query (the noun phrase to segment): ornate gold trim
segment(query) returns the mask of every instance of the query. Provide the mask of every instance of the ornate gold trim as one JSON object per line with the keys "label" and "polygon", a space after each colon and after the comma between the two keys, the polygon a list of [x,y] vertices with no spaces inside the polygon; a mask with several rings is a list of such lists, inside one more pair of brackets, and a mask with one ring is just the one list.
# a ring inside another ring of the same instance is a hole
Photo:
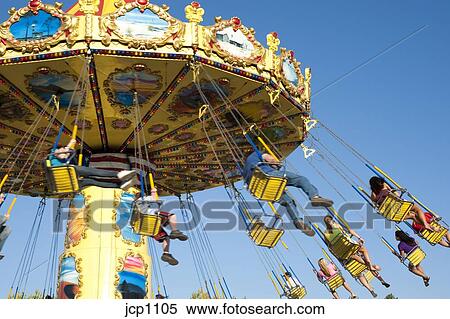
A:
{"label": "ornate gold trim", "polygon": [[66,225],[66,235],[65,242],[64,246],[66,250],[74,248],[80,244],[82,240],[88,239],[87,238],[87,231],[89,228],[89,223],[91,219],[90,208],[89,204],[87,203],[87,199],[85,195],[84,194],[80,194],[83,195],[84,201],[84,206],[80,209],[84,211],[83,215],[84,225],[83,230],[81,234],[81,239],[77,241],[75,241],[71,243],[69,241],[69,233],[68,235],[69,227],[69,223],[72,219],[70,218],[72,214],[70,210],[74,209],[79,210],[76,208],[72,207],[72,201],[75,199],[72,199],[71,203],[69,206],[69,218]]}
{"label": "ornate gold trim", "polygon": [[76,254],[72,252],[67,252],[63,254],[62,254],[59,259],[59,264],[58,277],[56,291],[59,292],[59,289],[61,280],[62,261],[63,259],[71,257],[75,259],[75,270],[77,271],[78,275],[78,284],[79,290],[74,299],[78,299],[82,294],[83,280],[82,282],[83,277],[82,272],[83,271],[82,264],[82,258],[77,258]]}
{"label": "ornate gold trim", "polygon": [[[239,18],[235,17],[228,20],[224,20],[220,17],[216,17],[216,23],[213,27],[206,28],[207,32],[205,34],[204,41],[205,53],[209,56],[214,52],[226,62],[236,66],[245,67],[255,64],[260,72],[264,69],[264,61],[266,50],[255,38],[255,30],[252,28],[248,28],[244,26]],[[222,47],[217,39],[217,33],[226,29],[232,27],[234,31],[240,30],[251,44],[255,47],[250,56],[246,58],[232,55],[233,54]]]}
{"label": "ornate gold trim", "polygon": [[139,258],[142,260],[144,267],[144,272],[147,274],[146,279],[146,294],[145,298],[147,299],[149,298],[151,274],[148,274],[149,265],[146,263],[144,258],[142,254],[133,252],[129,250],[125,255],[123,258],[119,257],[117,258],[116,271],[114,283],[115,291],[115,295],[117,299],[123,299],[122,295],[121,294],[118,290],[118,286],[120,282],[120,279],[119,272],[123,271],[124,267],[125,259],[129,258],[127,257],[132,257]]}
{"label": "ornate gold trim", "polygon": [[[49,50],[56,45],[65,39],[68,46],[70,47],[75,44],[78,33],[78,26],[79,20],[77,17],[67,14],[61,9],[63,4],[56,2],[55,5],[44,4],[39,1],[30,1],[28,6],[17,10],[13,8],[9,10],[10,18],[6,21],[0,24],[0,57],[5,54],[7,49],[11,49],[25,53],[38,53]],[[61,26],[57,32],[52,36],[44,39],[39,40],[23,41],[15,39],[13,35],[10,31],[10,27],[24,16],[30,12],[37,15],[40,11],[44,11],[61,20]]]}
{"label": "ornate gold trim", "polygon": [[[171,43],[176,51],[181,49],[184,41],[183,37],[185,28],[185,24],[179,20],[176,19],[168,13],[169,7],[165,5],[161,7],[150,3],[142,4],[137,2],[126,3],[123,1],[117,1],[115,5],[119,8],[114,13],[100,17],[100,34],[102,42],[105,46],[109,46],[113,40],[116,40],[123,44],[127,44],[129,48],[142,49],[157,49],[157,48]],[[128,36],[121,33],[116,22],[117,18],[124,16],[129,12],[137,8],[142,12],[149,10],[155,14],[160,18],[168,22],[169,26],[165,33],[161,37],[152,39],[141,39]]]}
{"label": "ornate gold trim", "polygon": [[[304,102],[305,84],[305,79],[302,73],[301,68],[301,63],[296,59],[292,50],[288,50],[285,48],[281,48],[281,56],[278,62],[278,71],[276,75],[281,81],[285,88],[292,96],[297,97],[302,99],[302,102]],[[283,69],[283,65],[286,60],[292,63],[294,67],[296,74],[298,78],[298,86],[296,86],[291,82],[287,78]]]}
{"label": "ornate gold trim", "polygon": [[134,70],[138,72],[145,72],[153,76],[157,77],[157,87],[153,90],[152,94],[149,94],[144,102],[139,104],[141,108],[150,102],[149,101],[163,88],[163,81],[164,79],[160,71],[154,71],[143,64],[144,67],[138,71],[136,70],[136,66],[130,66],[123,69],[117,68],[111,73],[108,76],[103,83],[104,91],[110,104],[112,108],[118,108],[120,113],[124,116],[130,115],[134,109],[135,105],[129,106],[117,103],[115,97],[115,93],[111,87],[111,84],[115,75],[122,73],[126,73]]}

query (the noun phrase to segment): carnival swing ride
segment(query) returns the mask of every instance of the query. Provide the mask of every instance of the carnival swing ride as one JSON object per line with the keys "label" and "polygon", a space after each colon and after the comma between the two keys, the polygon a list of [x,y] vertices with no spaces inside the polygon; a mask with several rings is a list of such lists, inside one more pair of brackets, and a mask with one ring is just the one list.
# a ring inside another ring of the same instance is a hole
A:
{"label": "carnival swing ride", "polygon": [[[18,195],[33,196],[41,200],[8,298],[23,298],[25,292],[47,199],[58,198],[58,211],[54,223],[59,224],[63,207],[68,205],[70,213],[62,255],[59,251],[59,231],[53,234],[42,298],[165,298],[169,296],[153,239],[160,231],[162,218],[158,213],[148,214],[133,205],[137,194],[146,195],[155,186],[160,196],[174,195],[180,198],[181,214],[184,220],[202,226],[203,220],[193,221],[190,213],[197,208],[192,192],[223,186],[248,229],[247,233],[278,295],[287,298],[304,298],[307,292],[299,277],[283,256],[285,228],[275,204],[286,190],[287,178],[273,177],[256,168],[246,190],[236,187],[247,155],[253,151],[269,153],[281,162],[299,146],[308,160],[320,154],[351,187],[388,220],[409,225],[405,219],[414,204],[433,215],[433,231],[423,229],[418,235],[433,245],[448,241],[448,225],[435,213],[321,122],[310,118],[311,70],[307,68],[303,71],[293,52],[279,47],[280,41],[275,31],[267,36],[267,48],[255,39],[255,29],[247,28],[237,16],[227,20],[217,17],[213,26],[202,26],[204,10],[197,1],[185,7],[187,23],[172,17],[167,6],[158,6],[146,0],[81,0],[66,12],[60,3],[49,4],[34,0],[21,9],[9,9],[10,18],[0,25],[0,89],[1,189],[6,201],[0,227],[0,248],[7,242],[9,218],[18,218],[13,209]],[[234,298],[208,235],[200,226],[190,231],[188,244],[192,254],[202,296],[206,298]],[[312,129],[324,129],[375,174],[384,178],[396,193],[389,195],[381,206],[374,206],[360,179],[318,140],[314,149],[303,144],[308,136],[313,139]],[[312,224],[318,249],[328,260],[333,261],[318,238],[322,239],[332,256],[354,277],[370,281],[374,276],[366,265],[350,258],[358,249],[358,243],[352,238],[346,221],[331,207],[328,211],[341,226],[342,232],[330,241],[318,225]],[[137,169],[140,177],[140,185],[130,189],[98,187],[84,184],[77,165],[112,171]],[[61,145],[68,145],[72,140],[67,165],[52,167],[49,155]],[[333,292],[344,284],[343,273],[339,272],[322,283]],[[426,257],[424,251],[419,247],[404,259],[416,265]],[[257,199],[264,214],[253,214],[245,200],[250,195]],[[295,240],[316,273],[316,268],[299,241]],[[273,215],[270,222],[260,216]],[[386,239],[382,239],[389,249],[393,249]]]}

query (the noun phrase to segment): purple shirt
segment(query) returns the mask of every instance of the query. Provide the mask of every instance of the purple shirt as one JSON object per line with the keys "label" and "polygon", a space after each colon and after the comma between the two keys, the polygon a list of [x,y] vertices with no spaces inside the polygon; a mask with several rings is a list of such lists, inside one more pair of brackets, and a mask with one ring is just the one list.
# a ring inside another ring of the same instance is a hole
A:
{"label": "purple shirt", "polygon": [[412,251],[417,247],[417,244],[415,242],[414,245],[411,245],[405,242],[401,241],[398,245],[398,248],[400,252],[404,251],[407,255],[408,254]]}

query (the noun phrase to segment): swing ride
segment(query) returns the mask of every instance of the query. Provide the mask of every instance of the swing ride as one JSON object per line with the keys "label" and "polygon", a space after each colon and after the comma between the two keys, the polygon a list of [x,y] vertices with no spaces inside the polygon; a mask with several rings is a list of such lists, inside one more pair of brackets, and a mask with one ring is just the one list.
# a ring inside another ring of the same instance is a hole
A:
{"label": "swing ride", "polygon": [[[323,129],[341,143],[376,175],[384,178],[394,191],[380,206],[374,205],[360,180],[339,159],[329,156],[326,162],[361,196],[387,220],[412,226],[404,218],[415,204],[433,215],[433,231],[421,230],[419,235],[433,245],[444,241],[449,231],[445,221],[321,122],[311,118],[311,69],[302,69],[293,52],[281,47],[277,32],[267,34],[267,48],[256,39],[255,30],[245,26],[237,16],[227,20],[217,17],[213,26],[201,26],[205,12],[197,1],[185,7],[187,23],[171,16],[167,6],[158,6],[146,0],[81,0],[66,12],[58,2],[53,5],[33,0],[24,7],[9,10],[10,18],[0,25],[0,89],[1,191],[13,197],[0,227],[15,216],[12,211],[18,195],[42,198],[10,292],[9,298],[22,298],[25,293],[47,198],[58,198],[58,211],[54,223],[59,224],[63,207],[70,207],[63,252],[60,256],[58,231],[53,236],[42,298],[169,298],[154,239],[158,237],[165,222],[160,213],[161,197],[171,195],[180,198],[180,210],[184,223],[192,225],[187,244],[191,251],[201,294],[213,298],[234,298],[203,223],[192,193],[223,186],[237,213],[245,224],[256,253],[279,297],[302,300],[308,293],[294,269],[286,261],[282,248],[288,248],[282,237],[289,233],[276,206],[289,184],[288,178],[272,176],[265,171],[263,153],[270,154],[279,164],[280,172],[284,169],[287,156],[300,147],[309,163],[316,153],[325,157],[329,150],[318,142],[314,149],[303,144],[308,136],[315,141],[313,129]],[[319,238],[323,239],[330,252],[354,278],[374,279],[374,275],[365,264],[349,259],[361,246],[344,231],[328,240],[318,225],[311,224]],[[100,186],[118,183],[107,179],[89,185],[91,177],[83,174],[87,168],[115,172],[138,171],[138,181],[129,188]],[[234,184],[242,179],[246,156],[255,151],[261,162],[254,170],[244,191]],[[344,279],[341,271],[324,283],[331,292],[343,285]],[[261,205],[259,214],[251,210],[243,193],[250,195]],[[348,223],[332,208],[327,209],[344,229],[349,229]],[[66,144],[64,164],[55,166],[54,161]],[[419,250],[407,258],[414,263],[424,260]],[[154,188],[158,191],[149,202],[144,199]],[[328,260],[333,262],[318,240],[314,239]],[[309,254],[296,242],[314,270]]]}

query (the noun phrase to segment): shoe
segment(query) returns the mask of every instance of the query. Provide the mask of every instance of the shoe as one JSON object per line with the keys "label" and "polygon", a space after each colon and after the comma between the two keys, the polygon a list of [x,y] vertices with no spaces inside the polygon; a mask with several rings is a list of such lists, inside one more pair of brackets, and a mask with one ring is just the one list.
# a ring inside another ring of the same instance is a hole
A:
{"label": "shoe", "polygon": [[334,203],[333,201],[325,198],[323,198],[319,196],[316,196],[311,199],[311,205],[314,207],[332,207]]}
{"label": "shoe", "polygon": [[382,285],[387,288],[391,287],[390,286],[390,284],[385,282],[382,282]]}
{"label": "shoe", "polygon": [[315,232],[309,225],[305,224],[304,220],[301,218],[294,221],[294,223],[295,227],[301,231],[306,235],[310,237],[314,237],[315,233]]}
{"label": "shoe", "polygon": [[165,253],[161,256],[161,260],[168,263],[173,266],[179,265],[178,264],[179,262],[170,254],[169,253]]}
{"label": "shoe", "polygon": [[371,290],[373,291],[370,291],[370,292],[373,297],[373,298],[377,298],[378,296],[375,291]]}
{"label": "shoe", "polygon": [[131,180],[133,177],[137,175],[137,173],[134,169],[133,171],[122,171],[117,174],[117,177],[123,182]]}
{"label": "shoe", "polygon": [[1,261],[4,257],[4,255],[0,254],[0,259]]}
{"label": "shoe", "polygon": [[122,190],[126,190],[131,187],[137,185],[138,185],[139,182],[136,177],[135,177],[130,180],[123,183],[120,187]]}
{"label": "shoe", "polygon": [[428,278],[423,280],[424,282],[425,287],[428,287],[430,285],[429,280],[430,282],[430,277],[428,277]]}
{"label": "shoe", "polygon": [[352,295],[351,294],[350,299],[358,299],[358,296],[356,295]]}
{"label": "shoe", "polygon": [[176,239],[181,240],[179,241],[184,241],[188,240],[188,236],[183,233],[182,232],[178,230],[175,230],[170,233],[169,238],[173,240]]}

